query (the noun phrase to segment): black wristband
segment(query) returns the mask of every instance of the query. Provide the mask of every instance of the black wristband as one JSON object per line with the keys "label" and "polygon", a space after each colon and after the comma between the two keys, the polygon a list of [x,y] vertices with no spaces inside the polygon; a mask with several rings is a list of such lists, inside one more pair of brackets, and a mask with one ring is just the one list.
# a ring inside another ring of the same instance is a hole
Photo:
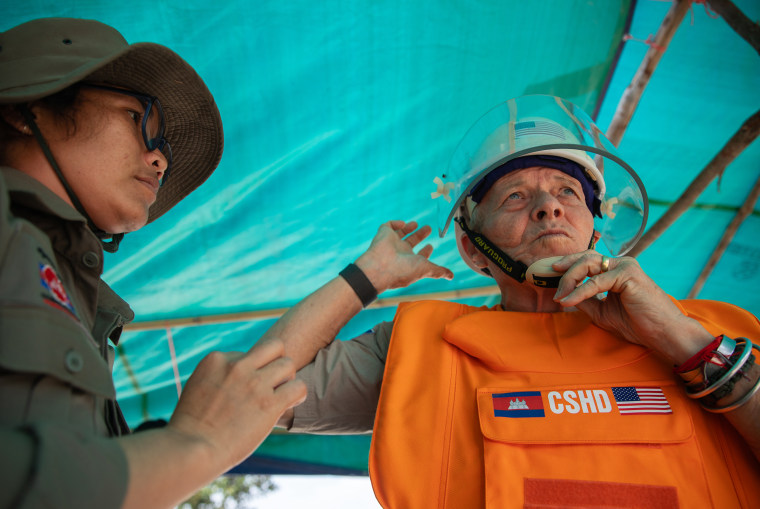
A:
{"label": "black wristband", "polygon": [[367,307],[371,303],[377,298],[377,291],[370,281],[359,267],[352,263],[350,263],[338,274],[343,277],[359,298],[363,307]]}

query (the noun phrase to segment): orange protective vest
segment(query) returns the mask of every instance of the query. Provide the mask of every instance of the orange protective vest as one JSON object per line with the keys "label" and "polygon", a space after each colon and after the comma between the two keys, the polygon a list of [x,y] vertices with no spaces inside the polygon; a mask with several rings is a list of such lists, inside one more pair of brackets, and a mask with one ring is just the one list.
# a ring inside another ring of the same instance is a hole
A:
{"label": "orange protective vest", "polygon": [[[372,440],[369,469],[375,494],[384,508],[571,507],[713,507],[717,508],[760,507],[760,464],[735,430],[722,416],[703,411],[684,391],[670,364],[649,350],[622,340],[593,325],[582,312],[538,313],[503,312],[440,301],[423,301],[400,305],[395,319]],[[760,322],[749,313],[729,304],[706,301],[686,301],[678,303],[684,313],[700,321],[712,334],[760,339]]]}

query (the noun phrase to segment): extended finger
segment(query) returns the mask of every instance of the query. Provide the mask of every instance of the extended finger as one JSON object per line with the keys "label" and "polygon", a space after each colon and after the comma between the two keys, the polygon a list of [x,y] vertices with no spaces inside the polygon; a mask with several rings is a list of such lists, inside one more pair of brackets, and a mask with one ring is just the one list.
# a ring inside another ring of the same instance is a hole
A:
{"label": "extended finger", "polygon": [[302,380],[294,379],[283,384],[276,388],[274,392],[283,404],[283,411],[303,403],[307,396],[307,389],[305,384]]}
{"label": "extended finger", "polygon": [[599,294],[609,291],[613,287],[615,280],[614,274],[605,273],[595,275],[587,279],[581,284],[575,288],[567,295],[558,299],[559,295],[555,295],[555,299],[564,306],[575,306],[579,303],[591,298],[595,297]]}
{"label": "extended finger", "polygon": [[425,225],[404,239],[404,240],[414,247],[420,242],[429,236],[432,231],[432,227]]}
{"label": "extended finger", "polygon": [[405,221],[401,220],[391,220],[386,223],[382,224],[379,228],[380,229],[387,227],[391,228],[394,231],[396,231],[402,228],[403,228],[406,223]]}
{"label": "extended finger", "polygon": [[280,358],[284,355],[285,347],[283,342],[278,338],[274,338],[261,343],[256,343],[239,361],[251,369],[257,369],[268,364],[274,360]]}
{"label": "extended finger", "polygon": [[397,229],[397,232],[402,238],[417,229],[418,224],[414,221],[410,221],[412,222],[405,223],[401,228]]}
{"label": "extended finger", "polygon": [[429,257],[432,253],[433,249],[432,245],[428,244],[427,243],[424,247],[419,250],[417,254],[427,259],[429,258]]}
{"label": "extended finger", "polygon": [[452,271],[442,266],[436,264],[428,260],[424,263],[426,263],[427,271],[427,277],[451,280],[453,279],[454,275]]}
{"label": "extended finger", "polygon": [[584,281],[588,277],[594,276],[602,272],[601,267],[602,255],[594,251],[585,251],[585,252],[568,255],[558,262],[553,264],[552,267],[559,271],[564,271],[564,274],[560,281],[555,297],[557,299],[564,297]]}
{"label": "extended finger", "polygon": [[413,231],[417,228],[417,223],[413,221],[408,223],[402,220],[392,220],[380,226],[379,230],[382,230],[384,228],[390,228],[394,232],[402,237]]}
{"label": "extended finger", "polygon": [[291,358],[285,357],[280,357],[262,367],[257,370],[260,378],[266,381],[267,385],[273,388],[273,389],[295,378],[295,365]]}

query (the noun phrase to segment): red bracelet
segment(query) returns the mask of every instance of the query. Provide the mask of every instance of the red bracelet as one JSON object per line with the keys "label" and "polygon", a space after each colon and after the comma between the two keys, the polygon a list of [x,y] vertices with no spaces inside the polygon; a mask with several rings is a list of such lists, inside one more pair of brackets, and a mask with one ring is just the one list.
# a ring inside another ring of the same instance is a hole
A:
{"label": "red bracelet", "polygon": [[720,345],[723,339],[723,335],[715,337],[714,341],[709,344],[689,359],[679,366],[674,367],[674,373],[678,374],[685,373],[694,369],[705,362],[710,362],[714,353]]}

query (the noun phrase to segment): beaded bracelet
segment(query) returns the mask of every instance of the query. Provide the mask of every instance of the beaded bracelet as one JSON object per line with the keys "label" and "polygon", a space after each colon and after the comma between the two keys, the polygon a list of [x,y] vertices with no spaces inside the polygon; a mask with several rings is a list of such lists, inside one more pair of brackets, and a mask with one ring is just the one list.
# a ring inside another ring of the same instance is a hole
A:
{"label": "beaded bracelet", "polygon": [[755,363],[755,359],[754,355],[750,355],[746,362],[742,366],[739,371],[724,384],[716,389],[713,393],[708,396],[710,398],[715,402],[720,400],[732,392],[736,383],[743,377],[746,377],[744,367],[753,365]]}
{"label": "beaded bracelet", "polygon": [[[714,413],[724,413],[736,409],[743,405],[752,398],[752,397],[760,388],[760,376],[758,378],[752,387],[743,397],[736,401],[727,405],[720,407],[712,407],[708,406],[701,402],[700,403],[703,408],[708,411]],[[757,348],[754,344],[753,347]]]}

